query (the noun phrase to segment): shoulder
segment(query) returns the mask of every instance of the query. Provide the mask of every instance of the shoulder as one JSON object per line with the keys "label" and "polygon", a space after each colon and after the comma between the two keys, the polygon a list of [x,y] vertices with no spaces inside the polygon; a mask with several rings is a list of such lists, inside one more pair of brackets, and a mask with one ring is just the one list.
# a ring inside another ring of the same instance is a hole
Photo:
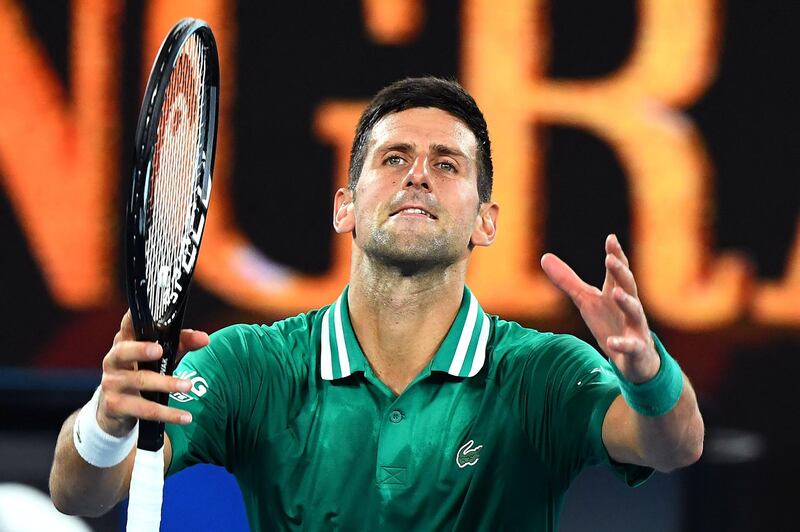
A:
{"label": "shoulder", "polygon": [[309,344],[311,339],[319,311],[314,310],[277,321],[270,324],[236,324],[225,327],[211,334],[211,344],[217,346],[239,351],[245,349],[255,353],[260,350],[271,351],[282,348],[302,347]]}
{"label": "shoulder", "polygon": [[312,343],[318,311],[315,310],[277,321],[271,324],[236,324],[225,327],[211,334],[208,346],[190,353],[181,361],[181,366],[185,362],[195,365],[213,366],[224,368],[226,372],[238,370],[251,372],[269,370],[271,374],[277,369],[294,373],[303,373],[309,362],[308,358],[316,352]]}
{"label": "shoulder", "polygon": [[492,317],[494,327],[492,360],[497,378],[508,377],[515,375],[537,373],[546,376],[558,371],[572,369],[578,371],[583,367],[595,367],[606,360],[597,350],[584,341],[572,335],[543,332],[523,326],[516,322],[504,320],[498,317]]}
{"label": "shoulder", "polygon": [[507,363],[519,363],[532,359],[543,357],[549,357],[578,352],[596,352],[591,346],[582,340],[570,334],[561,334],[550,332],[542,332],[535,329],[525,327],[514,321],[508,321],[492,315],[493,329],[493,349],[495,357],[500,361]]}

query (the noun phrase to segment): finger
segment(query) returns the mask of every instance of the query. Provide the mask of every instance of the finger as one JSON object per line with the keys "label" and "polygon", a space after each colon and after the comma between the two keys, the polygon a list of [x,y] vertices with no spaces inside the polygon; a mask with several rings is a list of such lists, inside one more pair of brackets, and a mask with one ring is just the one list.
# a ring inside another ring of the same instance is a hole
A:
{"label": "finger", "polygon": [[612,293],[614,300],[632,326],[641,328],[646,326],[646,321],[642,305],[638,298],[631,295],[626,292],[620,287],[616,287]]}
{"label": "finger", "polygon": [[612,336],[607,338],[607,348],[611,351],[624,354],[631,355],[644,352],[646,348],[645,342],[641,338],[626,336]]}
{"label": "finger", "polygon": [[597,291],[597,289],[586,283],[576,274],[572,268],[555,255],[547,252],[541,259],[541,265],[545,273],[552,283],[564,292],[577,304],[584,293],[592,290]]}
{"label": "finger", "polygon": [[209,337],[207,333],[190,329],[185,329],[181,331],[180,340],[178,351],[179,356],[181,356],[187,352],[201,348],[209,344]]}
{"label": "finger", "polygon": [[109,394],[105,396],[105,415],[115,418],[134,418],[176,424],[187,424],[191,422],[191,414],[186,411],[170,407],[151,401],[145,399],[141,397],[128,394]]}
{"label": "finger", "polygon": [[122,341],[113,346],[103,361],[103,371],[113,371],[119,369],[129,369],[133,362],[158,360],[161,356],[163,350],[159,344],[152,342]]}
{"label": "finger", "polygon": [[621,245],[616,235],[612,233],[613,234],[609,234],[606,240],[606,252],[615,255],[622,262],[624,266],[629,268],[629,261],[626,255],[623,250]]}
{"label": "finger", "polygon": [[[612,233],[607,236],[605,243],[605,249],[607,254],[615,257],[622,263],[624,267],[628,267],[628,262],[627,258],[623,252],[616,235]],[[608,266],[608,260],[606,260],[606,273],[603,286],[604,293],[606,293],[619,284],[617,280],[609,269]]]}
{"label": "finger", "polygon": [[116,344],[122,341],[131,340],[135,340],[135,334],[132,321],[131,313],[130,308],[124,315],[121,321],[119,330],[116,334],[113,340],[113,344]]}
{"label": "finger", "polygon": [[622,263],[618,257],[612,254],[606,255],[605,263],[607,274],[611,276],[616,285],[620,286],[625,291],[634,296],[638,296],[638,289],[633,275],[629,268]]}
{"label": "finger", "polygon": [[148,370],[142,370],[132,371],[128,370],[109,373],[104,373],[101,380],[101,385],[104,392],[114,393],[127,392],[137,393],[140,391],[151,391],[168,393],[185,392],[191,390],[192,384],[190,380],[164,375]]}
{"label": "finger", "polygon": [[[613,288],[617,286],[617,282],[612,273],[608,267],[607,260],[606,261],[606,268],[604,280],[602,288],[603,293],[609,293]],[[607,253],[606,257],[610,256]]]}

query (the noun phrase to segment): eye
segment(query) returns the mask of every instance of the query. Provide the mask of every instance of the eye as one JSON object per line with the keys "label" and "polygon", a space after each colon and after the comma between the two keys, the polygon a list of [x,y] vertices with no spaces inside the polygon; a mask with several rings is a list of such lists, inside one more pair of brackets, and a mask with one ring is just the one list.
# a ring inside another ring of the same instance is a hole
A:
{"label": "eye", "polygon": [[404,160],[400,155],[389,155],[384,159],[383,164],[390,166],[399,166],[406,162]]}
{"label": "eye", "polygon": [[451,173],[457,173],[457,169],[455,165],[450,162],[444,161],[437,164],[438,167],[446,172]]}

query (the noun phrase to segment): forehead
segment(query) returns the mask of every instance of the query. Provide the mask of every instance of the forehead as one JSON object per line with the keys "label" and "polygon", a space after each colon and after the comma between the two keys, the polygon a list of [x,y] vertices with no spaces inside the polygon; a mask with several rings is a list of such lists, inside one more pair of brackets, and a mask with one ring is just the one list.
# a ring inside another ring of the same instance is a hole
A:
{"label": "forehead", "polygon": [[464,122],[447,112],[437,108],[426,107],[422,108],[413,108],[386,115],[377,122],[371,131],[370,148],[380,147],[389,143],[405,143],[426,147],[433,144],[440,144],[457,148],[471,159],[475,157],[477,146],[477,141],[474,134]]}

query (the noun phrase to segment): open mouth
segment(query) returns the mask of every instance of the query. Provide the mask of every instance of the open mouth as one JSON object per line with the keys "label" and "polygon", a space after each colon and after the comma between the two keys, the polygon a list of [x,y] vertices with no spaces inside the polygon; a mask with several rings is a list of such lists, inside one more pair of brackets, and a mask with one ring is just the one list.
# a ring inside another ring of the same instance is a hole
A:
{"label": "open mouth", "polygon": [[408,215],[423,216],[433,220],[437,220],[437,217],[429,212],[421,208],[417,207],[407,207],[399,210],[391,214],[390,217],[393,217],[399,215]]}

